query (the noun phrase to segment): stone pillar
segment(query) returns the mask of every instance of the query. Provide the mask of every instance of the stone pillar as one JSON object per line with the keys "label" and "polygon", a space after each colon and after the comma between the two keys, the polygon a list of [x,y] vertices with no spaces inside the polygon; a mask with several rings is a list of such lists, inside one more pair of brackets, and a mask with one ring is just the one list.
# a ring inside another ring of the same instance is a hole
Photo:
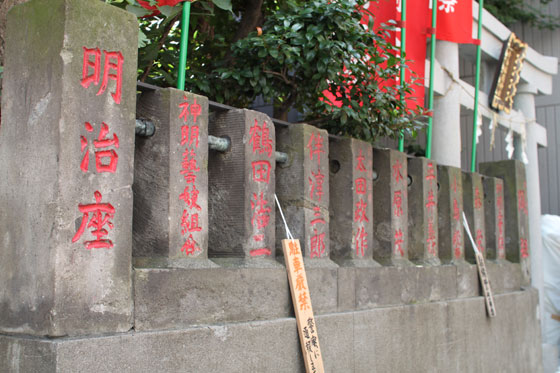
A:
{"label": "stone pillar", "polygon": [[137,115],[142,118],[151,120],[156,128],[154,135],[148,138],[137,137],[135,151],[134,208],[133,231],[135,266],[140,267],[144,266],[157,267],[207,267],[213,265],[208,259],[208,101],[205,97],[170,88],[144,92],[139,97],[137,108]]}
{"label": "stone pillar", "polygon": [[482,181],[483,182],[484,194],[485,225],[486,229],[486,252],[487,258],[496,260],[498,262],[506,260],[505,243],[505,212],[503,186],[503,180],[498,178],[483,176]]}
{"label": "stone pillar", "polygon": [[330,227],[332,248],[332,257],[341,264],[351,266],[370,266],[379,265],[372,260],[373,230],[372,160],[372,150],[371,145],[365,142],[350,138],[331,138],[329,143],[330,175],[330,190],[335,197],[330,200],[331,223]]}
{"label": "stone pillar", "polygon": [[527,187],[525,167],[520,161],[514,160],[507,160],[503,161],[482,163],[478,165],[482,174],[498,177],[504,180],[504,193],[506,224],[505,231],[506,258],[510,261],[521,263],[521,267],[526,285],[530,283],[531,275],[529,229],[529,207],[527,197]]}
{"label": "stone pillar", "polygon": [[[298,238],[303,242],[302,253],[305,261],[324,259],[329,262],[330,249],[329,218],[329,172],[328,168],[329,144],[327,131],[305,124],[294,124],[287,127],[278,128],[278,150],[288,154],[289,162],[277,168],[277,179],[278,197],[283,208],[286,219],[294,238]],[[286,237],[283,221],[277,220],[277,235],[282,238]],[[278,248],[280,244],[280,238],[277,243]]]}
{"label": "stone pillar", "polygon": [[464,262],[465,255],[464,251],[464,230],[462,222],[463,202],[462,172],[459,168],[444,166],[437,166],[439,187],[438,198],[438,220],[439,258],[444,263],[452,263]]}
{"label": "stone pillar", "polygon": [[[484,202],[484,192],[482,182],[482,176],[476,173],[462,172],[463,190],[463,207],[469,226],[472,235],[483,257],[486,257],[486,236]],[[469,238],[465,236],[465,257],[472,263],[476,263],[474,249]],[[461,223],[462,225],[462,216]]]}
{"label": "stone pillar", "polygon": [[373,155],[374,172],[373,191],[374,198],[373,205],[374,238],[373,243],[373,259],[384,265],[412,265],[408,260],[408,222],[407,159],[405,154],[395,150],[373,148]]}
{"label": "stone pillar", "polygon": [[409,249],[408,254],[411,261],[426,265],[439,265],[441,263],[438,257],[438,214],[437,167],[434,161],[424,158],[408,158],[408,174],[411,179],[408,189],[408,204],[409,214],[408,218],[409,242]]}
{"label": "stone pillar", "polygon": [[231,149],[224,153],[213,153],[209,155],[209,257],[223,265],[251,265],[262,266],[277,265],[275,261],[275,167],[275,128],[270,118],[264,114],[244,109],[236,109],[217,114],[209,126],[210,134],[219,137],[228,137],[231,141]]}
{"label": "stone pillar", "polygon": [[[132,216],[132,195],[137,53],[137,20],[133,15],[98,1],[64,0],[33,0],[13,8],[8,17],[2,101],[2,129],[0,133],[0,221],[1,261],[3,269],[0,273],[0,327],[3,332],[54,336],[96,334],[128,331],[132,325],[131,266]],[[105,25],[120,25],[116,29]]]}
{"label": "stone pillar", "polygon": [[[432,159],[441,165],[447,165],[461,168],[461,152],[460,105],[461,87],[457,84],[448,78],[448,85],[445,96],[435,97],[434,104],[432,147]],[[437,41],[436,52],[436,58],[443,69],[455,79],[459,80],[459,59],[458,44],[446,41]]]}

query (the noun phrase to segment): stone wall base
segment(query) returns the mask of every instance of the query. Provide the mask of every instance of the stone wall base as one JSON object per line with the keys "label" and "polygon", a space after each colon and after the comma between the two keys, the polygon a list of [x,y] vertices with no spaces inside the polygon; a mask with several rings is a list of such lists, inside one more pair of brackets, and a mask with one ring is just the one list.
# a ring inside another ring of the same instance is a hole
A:
{"label": "stone wall base", "polygon": [[[317,327],[327,372],[542,372],[542,355],[540,329],[537,317],[538,294],[536,290],[529,289],[496,295],[497,318],[487,319],[483,297],[474,297],[443,301],[395,306],[358,311],[325,314],[317,316]],[[124,333],[97,337],[47,339],[0,335],[0,366],[3,372],[276,372],[305,372],[294,318],[278,318],[272,320],[195,326],[182,329]]]}

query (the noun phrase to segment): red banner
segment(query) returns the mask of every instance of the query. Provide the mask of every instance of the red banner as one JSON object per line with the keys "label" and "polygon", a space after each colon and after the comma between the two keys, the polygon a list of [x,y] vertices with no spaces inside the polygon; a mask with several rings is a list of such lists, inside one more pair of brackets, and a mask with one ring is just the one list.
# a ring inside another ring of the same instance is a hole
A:
{"label": "red banner", "polygon": [[[472,6],[472,0],[438,0],[437,5],[438,12],[437,15],[436,39],[459,43],[473,43],[472,30],[473,19]],[[430,2],[430,9],[431,7],[431,0]]]}

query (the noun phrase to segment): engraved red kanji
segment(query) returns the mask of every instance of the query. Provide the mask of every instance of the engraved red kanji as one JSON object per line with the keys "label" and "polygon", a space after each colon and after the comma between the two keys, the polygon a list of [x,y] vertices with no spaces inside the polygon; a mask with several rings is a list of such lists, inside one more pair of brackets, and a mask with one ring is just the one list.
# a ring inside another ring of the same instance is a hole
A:
{"label": "engraved red kanji", "polygon": [[454,179],[452,186],[454,193],[457,193],[457,179],[455,174]]}
{"label": "engraved red kanji", "polygon": [[201,171],[197,166],[196,155],[195,151],[191,149],[186,149],[183,153],[182,165],[182,169],[180,172],[183,176],[187,183],[195,183],[196,179],[196,175],[195,173]]}
{"label": "engraved red kanji", "polygon": [[314,216],[315,218],[310,222],[311,226],[314,226],[316,224],[326,224],[326,222],[323,218],[321,213],[321,209],[318,205],[313,208],[314,212]]}
{"label": "engraved red kanji", "polygon": [[454,254],[456,258],[460,258],[461,256],[461,232],[460,230],[456,230],[453,235],[452,241],[452,245],[454,249]]}
{"label": "engraved red kanji", "polygon": [[193,126],[182,126],[181,129],[181,146],[183,146],[187,145],[188,147],[192,147],[194,143],[194,148],[198,148],[199,144],[199,126]]}
{"label": "engraved red kanji", "polygon": [[199,225],[199,217],[198,213],[190,214],[189,214],[187,210],[183,210],[183,212],[181,220],[181,226],[182,230],[181,231],[182,235],[193,232],[198,232],[202,230],[202,229]]}
{"label": "engraved red kanji", "polygon": [[198,246],[197,242],[196,242],[192,236],[192,234],[191,233],[184,243],[181,249],[182,252],[185,252],[186,255],[192,255],[201,250]]}
{"label": "engraved red kanji", "polygon": [[364,258],[364,254],[367,249],[368,243],[367,237],[368,235],[364,227],[362,225],[357,231],[355,237],[355,241],[356,255]]}
{"label": "engraved red kanji", "polygon": [[314,229],[314,233],[310,240],[310,244],[311,248],[310,253],[310,258],[319,257],[320,259],[325,252],[325,246],[324,239],[325,233],[318,234],[317,229]]}
{"label": "engraved red kanji", "polygon": [[[116,104],[120,104],[122,88],[122,70],[124,59],[121,52],[117,51],[110,52],[103,50],[104,62],[103,77],[100,88],[96,95],[104,94],[110,79],[115,81],[116,86],[115,91],[111,94]],[[82,86],[87,89],[91,84],[98,85],[100,80],[101,58],[101,52],[98,47],[90,49],[83,46],[83,67],[81,83]],[[93,68],[93,74],[89,73],[89,68]],[[89,58],[93,56],[93,61]]]}
{"label": "engraved red kanji", "polygon": [[189,209],[195,209],[199,211],[201,211],[201,207],[197,204],[199,193],[199,191],[193,183],[191,191],[190,189],[189,191],[190,185],[187,185],[184,189],[183,193],[179,194],[179,199],[184,201]]}
{"label": "engraved red kanji", "polygon": [[428,237],[426,241],[427,242],[428,252],[433,256],[437,255],[436,248],[437,245],[433,219],[429,219],[428,222]]}
{"label": "engraved red kanji", "polygon": [[[98,173],[104,172],[115,173],[118,165],[118,155],[114,149],[109,150],[98,150],[94,151],[96,165],[96,169]],[[111,147],[118,149],[119,147],[119,140],[117,134],[113,133],[113,138],[107,138],[107,134],[109,133],[109,126],[103,121],[101,127],[98,139],[93,140],[93,145],[95,149],[103,149]],[[89,168],[89,150],[87,150],[88,144],[88,139],[84,136],[80,136],[81,150],[84,154],[80,163],[80,167],[83,172],[87,172]],[[93,132],[93,127],[88,121],[84,125],[87,132]],[[103,162],[104,160],[108,160],[108,162]]]}
{"label": "engraved red kanji", "polygon": [[[181,119],[182,118],[185,123],[187,122],[189,114],[190,116],[191,114],[193,118],[193,122],[196,123],[197,119],[197,118],[201,113],[202,109],[200,105],[196,103],[196,98],[194,98],[194,102],[191,104],[188,103],[188,99],[186,95],[184,96],[184,100],[185,101],[180,104],[179,103],[179,108],[181,108],[181,112],[179,115],[179,119]],[[190,105],[190,110],[189,108]]]}
{"label": "engraved red kanji", "polygon": [[364,178],[357,178],[355,181],[355,192],[358,194],[366,194],[367,185],[366,183],[366,179]]}
{"label": "engraved red kanji", "polygon": [[355,208],[354,221],[359,223],[364,222],[369,222],[369,220],[367,217],[367,203],[365,202],[360,198],[356,204]]}
{"label": "engraved red kanji", "polygon": [[362,172],[366,172],[366,169],[364,164],[365,156],[363,156],[362,151],[362,149],[359,149],[359,153],[356,159],[357,159],[357,163],[356,170]]}
{"label": "engraved red kanji", "polygon": [[259,125],[257,119],[255,119],[255,123],[250,129],[249,133],[250,137],[249,143],[253,145],[253,155],[257,152],[260,154],[266,153],[271,158],[273,150],[273,145],[272,140],[269,136],[269,129],[267,126],[267,122],[264,120],[262,126]]}
{"label": "engraved red kanji", "polygon": [[523,214],[528,215],[528,208],[525,190],[519,190],[518,193],[518,207],[519,211],[525,213]]}
{"label": "engraved red kanji", "polygon": [[521,238],[519,239],[520,243],[520,253],[522,258],[526,258],[529,257],[529,252],[528,243],[527,239]]}
{"label": "engraved red kanji", "polygon": [[268,202],[264,199],[263,192],[260,192],[260,196],[253,192],[253,200],[251,200],[251,209],[254,210],[253,216],[251,221],[252,225],[258,229],[265,228],[269,223],[270,219],[270,215],[271,209],[267,206]]}
{"label": "engraved red kanji", "polygon": [[430,182],[430,186],[432,182],[436,177],[435,174],[435,170],[433,164],[434,163],[428,163],[427,166],[427,174],[425,178],[426,180]]}
{"label": "engraved red kanji", "polygon": [[253,161],[252,163],[253,181],[258,182],[263,182],[268,184],[270,179],[270,172],[271,168],[270,166],[270,162],[265,160],[260,160],[262,161]]}
{"label": "engraved red kanji", "polygon": [[402,256],[400,257],[404,257],[404,251],[402,246],[404,242],[402,230],[400,228],[395,231],[394,239],[395,249],[395,254]]}
{"label": "engraved red kanji", "polygon": [[[317,172],[311,172],[313,178],[309,177],[310,189],[310,199],[320,201],[322,200],[323,190],[324,175],[322,174],[320,169],[318,169]],[[315,195],[318,198],[314,198]]]}
{"label": "engraved red kanji", "polygon": [[393,165],[392,167],[393,171],[393,176],[395,179],[395,183],[399,183],[401,181],[399,180],[404,180],[402,173],[402,170],[403,166],[398,159],[397,159]]}
{"label": "engraved red kanji", "polygon": [[425,205],[426,209],[429,211],[435,207],[436,207],[436,204],[434,195],[433,190],[431,190],[428,192],[427,201]]}
{"label": "engraved red kanji", "polygon": [[482,199],[480,194],[480,190],[477,186],[475,189],[475,195],[474,204],[475,209],[479,209],[482,208]]}
{"label": "engraved red kanji", "polygon": [[454,220],[459,221],[460,219],[460,210],[458,204],[458,202],[456,198],[454,198],[453,203],[453,216]]}
{"label": "engraved red kanji", "polygon": [[317,165],[321,164],[320,163],[321,153],[324,153],[323,146],[323,139],[321,135],[313,133],[312,132],[310,138],[306,147],[309,149],[310,159],[312,161],[315,154],[317,161]]}
{"label": "engraved red kanji", "polygon": [[109,229],[113,229],[113,224],[110,219],[114,218],[115,209],[110,203],[101,203],[102,197],[101,193],[98,191],[94,191],[94,196],[96,203],[85,205],[80,204],[78,207],[79,211],[83,213],[81,224],[76,233],[72,239],[73,243],[79,240],[86,228],[94,228],[91,232],[96,238],[94,241],[87,241],[83,244],[87,249],[102,248],[113,248],[113,241],[102,238],[108,235],[108,231],[103,227],[107,225]]}
{"label": "engraved red kanji", "polygon": [[481,229],[478,229],[476,232],[476,242],[477,246],[481,253],[483,253],[485,249],[483,244],[484,240],[484,235]]}
{"label": "engraved red kanji", "polygon": [[398,191],[394,191],[393,202],[393,212],[396,217],[401,217],[403,213],[402,204],[402,193],[399,189]]}

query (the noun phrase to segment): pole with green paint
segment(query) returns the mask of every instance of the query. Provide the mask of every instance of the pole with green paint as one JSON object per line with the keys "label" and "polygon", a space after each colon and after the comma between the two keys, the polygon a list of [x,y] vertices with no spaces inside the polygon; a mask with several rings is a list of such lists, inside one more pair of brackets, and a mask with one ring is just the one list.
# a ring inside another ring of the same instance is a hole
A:
{"label": "pole with green paint", "polygon": [[[406,50],[406,0],[401,0],[401,46],[400,51],[401,55],[400,56],[401,60],[400,71],[400,85],[403,86],[405,79],[405,75],[404,58]],[[399,151],[404,152],[404,134],[402,130],[399,136],[399,142],[398,147]],[[404,95],[400,97],[402,101],[405,101],[405,97]]]}
{"label": "pole with green paint", "polygon": [[181,24],[180,54],[177,87],[180,90],[184,90],[185,88],[186,63],[187,59],[188,35],[189,31],[189,21],[190,17],[191,1],[184,1],[183,6]]}
{"label": "pole with green paint", "polygon": [[430,70],[428,104],[428,108],[430,115],[428,118],[427,134],[426,135],[426,158],[431,158],[432,142],[433,109],[434,103],[434,70],[435,60],[436,38],[436,33],[435,33],[437,22],[437,0],[432,0],[432,18],[431,23],[432,31],[430,45]]}
{"label": "pole with green paint", "polygon": [[476,64],[475,87],[475,91],[473,121],[472,149],[471,160],[471,172],[475,172],[476,168],[476,151],[477,127],[478,105],[480,78],[481,52],[482,21],[483,0],[479,0],[478,25],[478,30],[477,35],[478,41],[476,57]]}

